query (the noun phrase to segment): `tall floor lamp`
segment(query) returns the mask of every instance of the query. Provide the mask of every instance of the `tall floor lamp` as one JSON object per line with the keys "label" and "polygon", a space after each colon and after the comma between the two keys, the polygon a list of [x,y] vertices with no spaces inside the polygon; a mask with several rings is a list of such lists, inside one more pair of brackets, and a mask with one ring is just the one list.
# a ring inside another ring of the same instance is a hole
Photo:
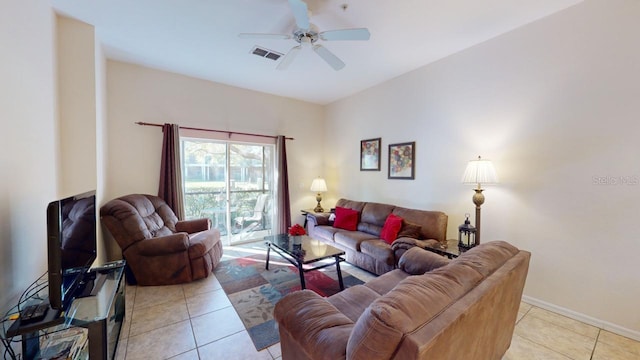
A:
{"label": "tall floor lamp", "polygon": [[482,192],[484,190],[480,185],[495,184],[499,182],[493,165],[491,161],[483,159],[478,155],[478,159],[469,161],[462,178],[462,183],[467,184],[478,185],[474,190],[475,192],[472,199],[474,204],[476,205],[475,217],[476,237],[476,245],[480,244],[480,239],[481,233],[480,229],[481,223],[481,206],[484,202],[485,198]]}

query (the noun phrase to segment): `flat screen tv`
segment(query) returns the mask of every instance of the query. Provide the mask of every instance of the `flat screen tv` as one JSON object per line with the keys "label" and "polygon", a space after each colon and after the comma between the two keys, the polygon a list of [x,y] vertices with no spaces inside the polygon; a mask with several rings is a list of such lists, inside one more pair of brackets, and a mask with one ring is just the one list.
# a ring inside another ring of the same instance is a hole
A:
{"label": "flat screen tv", "polygon": [[51,202],[47,208],[47,236],[48,258],[48,278],[49,300],[52,309],[65,310],[84,279],[85,275],[96,258],[97,239],[96,216],[96,201],[95,190]]}

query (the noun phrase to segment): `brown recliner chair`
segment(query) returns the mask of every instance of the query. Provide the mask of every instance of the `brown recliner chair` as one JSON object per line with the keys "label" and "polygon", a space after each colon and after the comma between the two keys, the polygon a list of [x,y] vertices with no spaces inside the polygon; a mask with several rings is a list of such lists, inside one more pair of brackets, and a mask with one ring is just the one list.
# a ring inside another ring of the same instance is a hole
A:
{"label": "brown recliner chair", "polygon": [[209,276],[222,256],[222,247],[219,230],[210,228],[210,219],[202,219],[179,221],[172,210],[163,199],[153,195],[131,194],[109,201],[100,208],[101,220],[121,248],[123,256],[132,272],[137,283],[141,285],[168,285],[188,282]]}

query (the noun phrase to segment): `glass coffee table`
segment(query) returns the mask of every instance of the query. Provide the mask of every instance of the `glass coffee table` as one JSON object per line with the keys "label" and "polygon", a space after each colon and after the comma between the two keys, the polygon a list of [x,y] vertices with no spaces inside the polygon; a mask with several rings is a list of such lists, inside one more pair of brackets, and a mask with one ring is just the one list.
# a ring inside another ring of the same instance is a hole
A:
{"label": "glass coffee table", "polygon": [[[280,234],[265,237],[267,249],[266,265],[265,268],[269,270],[269,261],[270,251],[272,250],[288,261],[298,269],[302,289],[306,289],[304,274],[306,272],[316,270],[335,265],[338,277],[340,289],[344,291],[344,285],[339,263],[346,260],[341,256],[346,255],[344,251],[334,247],[320,240],[313,239],[307,235],[300,236],[295,240],[287,234]],[[335,261],[316,266],[303,266],[331,258]]]}

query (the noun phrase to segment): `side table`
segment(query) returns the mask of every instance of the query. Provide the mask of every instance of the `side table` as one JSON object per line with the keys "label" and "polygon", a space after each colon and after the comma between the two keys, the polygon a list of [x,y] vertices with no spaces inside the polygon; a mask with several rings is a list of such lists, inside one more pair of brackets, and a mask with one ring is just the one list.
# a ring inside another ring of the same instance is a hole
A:
{"label": "side table", "polygon": [[442,248],[424,247],[424,249],[441,255],[446,257],[450,259],[457,258],[460,254],[458,246],[458,239],[447,239],[447,248]]}
{"label": "side table", "polygon": [[300,210],[304,218],[304,222],[303,226],[306,230],[307,226],[307,215],[310,214],[330,214],[330,212],[328,211],[320,212],[318,213],[313,210],[315,209],[302,209]]}

